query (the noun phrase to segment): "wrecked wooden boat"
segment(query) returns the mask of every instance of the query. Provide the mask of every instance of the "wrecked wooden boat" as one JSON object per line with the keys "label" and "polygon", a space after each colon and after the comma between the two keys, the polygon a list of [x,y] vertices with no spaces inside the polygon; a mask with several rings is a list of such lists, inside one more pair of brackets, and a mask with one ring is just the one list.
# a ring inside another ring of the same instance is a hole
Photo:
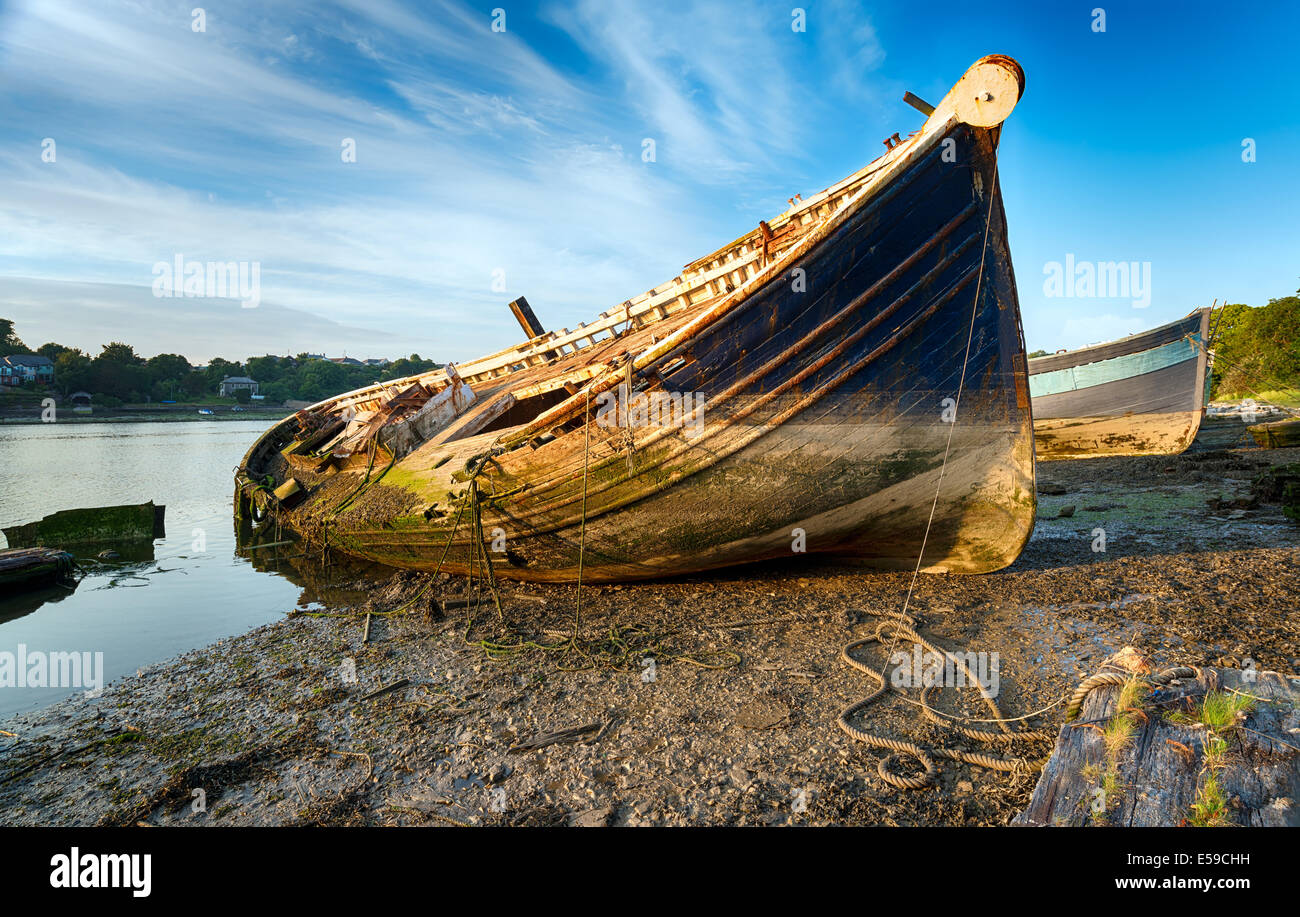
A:
{"label": "wrecked wooden boat", "polygon": [[1300,418],[1291,418],[1285,420],[1269,422],[1249,426],[1247,430],[1257,445],[1266,448],[1287,448],[1300,446]]}
{"label": "wrecked wooden boat", "polygon": [[1209,380],[1209,309],[1199,309],[1183,318],[1160,327],[1106,343],[1028,360],[1037,458],[1044,460],[1113,455],[1181,454],[1194,441],[1205,410]]}
{"label": "wrecked wooden boat", "polygon": [[276,424],[249,450],[237,474],[237,512],[289,528],[333,550],[403,568],[470,573],[474,568],[521,580],[607,582],[686,573],[807,553],[842,555],[880,568],[980,573],[1011,564],[1031,534],[1035,509],[1032,430],[1024,348],[997,169],[999,131],[1023,90],[1023,73],[1012,59],[993,55],[976,62],[936,107],[906,95],[928,117],[918,132],[884,141],[888,151],[871,164],[684,268],[680,275],[570,330],[546,332],[524,298],[510,305],[529,340],[496,354],[330,398]]}
{"label": "wrecked wooden boat", "polygon": [[71,578],[75,569],[75,563],[72,555],[64,551],[47,548],[22,548],[16,549],[0,550],[0,594],[7,594],[52,583]]}
{"label": "wrecked wooden boat", "polygon": [[165,537],[165,506],[150,501],[146,503],[62,510],[30,523],[4,528],[3,532],[10,547],[68,547],[120,542],[147,541]]}

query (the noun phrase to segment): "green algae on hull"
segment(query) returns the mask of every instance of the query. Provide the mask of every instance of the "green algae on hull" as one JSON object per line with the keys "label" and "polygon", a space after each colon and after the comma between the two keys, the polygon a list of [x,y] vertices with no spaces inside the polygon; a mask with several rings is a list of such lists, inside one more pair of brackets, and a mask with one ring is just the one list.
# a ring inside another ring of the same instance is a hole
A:
{"label": "green algae on hull", "polygon": [[65,510],[54,513],[34,522],[2,529],[10,547],[65,547],[81,544],[121,541],[141,541],[164,537],[164,519],[165,507],[151,502],[140,504]]}

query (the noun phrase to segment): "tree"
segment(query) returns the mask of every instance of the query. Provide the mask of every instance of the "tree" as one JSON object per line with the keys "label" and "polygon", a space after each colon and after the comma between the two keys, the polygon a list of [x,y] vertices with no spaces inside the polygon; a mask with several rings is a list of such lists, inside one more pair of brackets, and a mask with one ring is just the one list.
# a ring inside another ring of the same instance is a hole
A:
{"label": "tree", "polygon": [[28,354],[32,352],[14,332],[14,322],[9,319],[0,318],[0,356],[4,356],[16,354]]}
{"label": "tree", "polygon": [[1252,307],[1242,304],[1226,304],[1212,315],[1210,327],[1216,331],[1216,339],[1212,346],[1215,353],[1213,376],[1215,397],[1232,397],[1300,386],[1300,294],[1271,300],[1264,307]]}
{"label": "tree", "polygon": [[241,364],[216,357],[211,360],[204,369],[200,371],[207,383],[205,387],[208,392],[216,392],[221,381],[226,377],[244,375],[243,368]]}
{"label": "tree", "polygon": [[179,380],[189,373],[193,368],[186,358],[178,354],[160,354],[148,359],[146,363],[151,379],[156,382],[170,380]]}
{"label": "tree", "polygon": [[58,355],[54,360],[54,378],[56,386],[66,395],[78,391],[94,389],[94,375],[91,357],[78,349],[70,349]]}
{"label": "tree", "polygon": [[294,400],[295,392],[290,386],[283,382],[274,382],[260,387],[260,392],[265,395],[266,401],[271,402],[282,403],[289,400]]}
{"label": "tree", "polygon": [[49,358],[52,362],[57,360],[58,356],[71,350],[72,349],[53,342],[48,342],[37,348],[36,353]]}
{"label": "tree", "polygon": [[111,395],[124,401],[139,401],[146,397],[150,389],[151,381],[144,360],[136,354],[131,346],[120,342],[114,342],[103,346],[101,353],[93,360],[93,384],[95,393]]}
{"label": "tree", "polygon": [[425,372],[442,367],[440,363],[422,358],[418,353],[413,353],[409,357],[401,358],[385,366],[379,378],[386,381]]}
{"label": "tree", "polygon": [[95,360],[107,363],[119,363],[125,365],[138,365],[145,362],[143,358],[136,354],[132,346],[121,342],[114,342],[103,345],[101,353]]}
{"label": "tree", "polygon": [[159,354],[148,359],[146,366],[153,396],[161,400],[176,400],[181,392],[185,378],[192,372],[192,367],[186,358],[178,354]]}

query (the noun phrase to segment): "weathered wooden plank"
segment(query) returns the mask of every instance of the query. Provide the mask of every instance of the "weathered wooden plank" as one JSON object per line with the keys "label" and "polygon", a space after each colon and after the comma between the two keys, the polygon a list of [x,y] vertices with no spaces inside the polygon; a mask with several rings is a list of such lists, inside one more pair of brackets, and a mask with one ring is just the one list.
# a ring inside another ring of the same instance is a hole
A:
{"label": "weathered wooden plank", "polygon": [[1128,647],[1104,663],[1101,672],[1111,672],[1127,684],[1099,685],[1084,700],[1077,719],[1062,726],[1054,751],[1040,777],[1027,808],[1012,824],[1040,826],[1175,826],[1187,824],[1300,826],[1300,680],[1277,673],[1215,668],[1198,669],[1196,675],[1165,684],[1138,650]]}
{"label": "weathered wooden plank", "polygon": [[66,552],[49,548],[24,548],[0,551],[0,588],[14,591],[43,585],[71,575],[74,568],[73,556]]}
{"label": "weathered wooden plank", "polygon": [[509,303],[509,307],[525,333],[530,340],[543,334],[545,330],[531,308],[526,298],[522,296]]}
{"label": "weathered wooden plank", "polygon": [[64,510],[49,515],[40,520],[22,525],[9,527],[3,530],[9,545],[14,548],[27,547],[65,547],[85,543],[138,540],[149,540],[164,536],[165,507],[150,502],[139,504]]}

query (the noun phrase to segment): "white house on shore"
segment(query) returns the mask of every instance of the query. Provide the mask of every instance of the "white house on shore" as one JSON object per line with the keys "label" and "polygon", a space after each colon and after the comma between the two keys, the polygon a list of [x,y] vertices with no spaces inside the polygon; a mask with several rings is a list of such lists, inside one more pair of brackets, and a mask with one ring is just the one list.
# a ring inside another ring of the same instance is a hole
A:
{"label": "white house on shore", "polygon": [[54,376],[54,364],[48,357],[34,354],[20,354],[0,358],[0,384],[9,385],[17,385],[24,382],[43,384],[51,384]]}
{"label": "white house on shore", "polygon": [[219,386],[219,394],[223,397],[233,397],[237,391],[244,390],[249,392],[250,396],[258,394],[260,384],[247,376],[224,377]]}

